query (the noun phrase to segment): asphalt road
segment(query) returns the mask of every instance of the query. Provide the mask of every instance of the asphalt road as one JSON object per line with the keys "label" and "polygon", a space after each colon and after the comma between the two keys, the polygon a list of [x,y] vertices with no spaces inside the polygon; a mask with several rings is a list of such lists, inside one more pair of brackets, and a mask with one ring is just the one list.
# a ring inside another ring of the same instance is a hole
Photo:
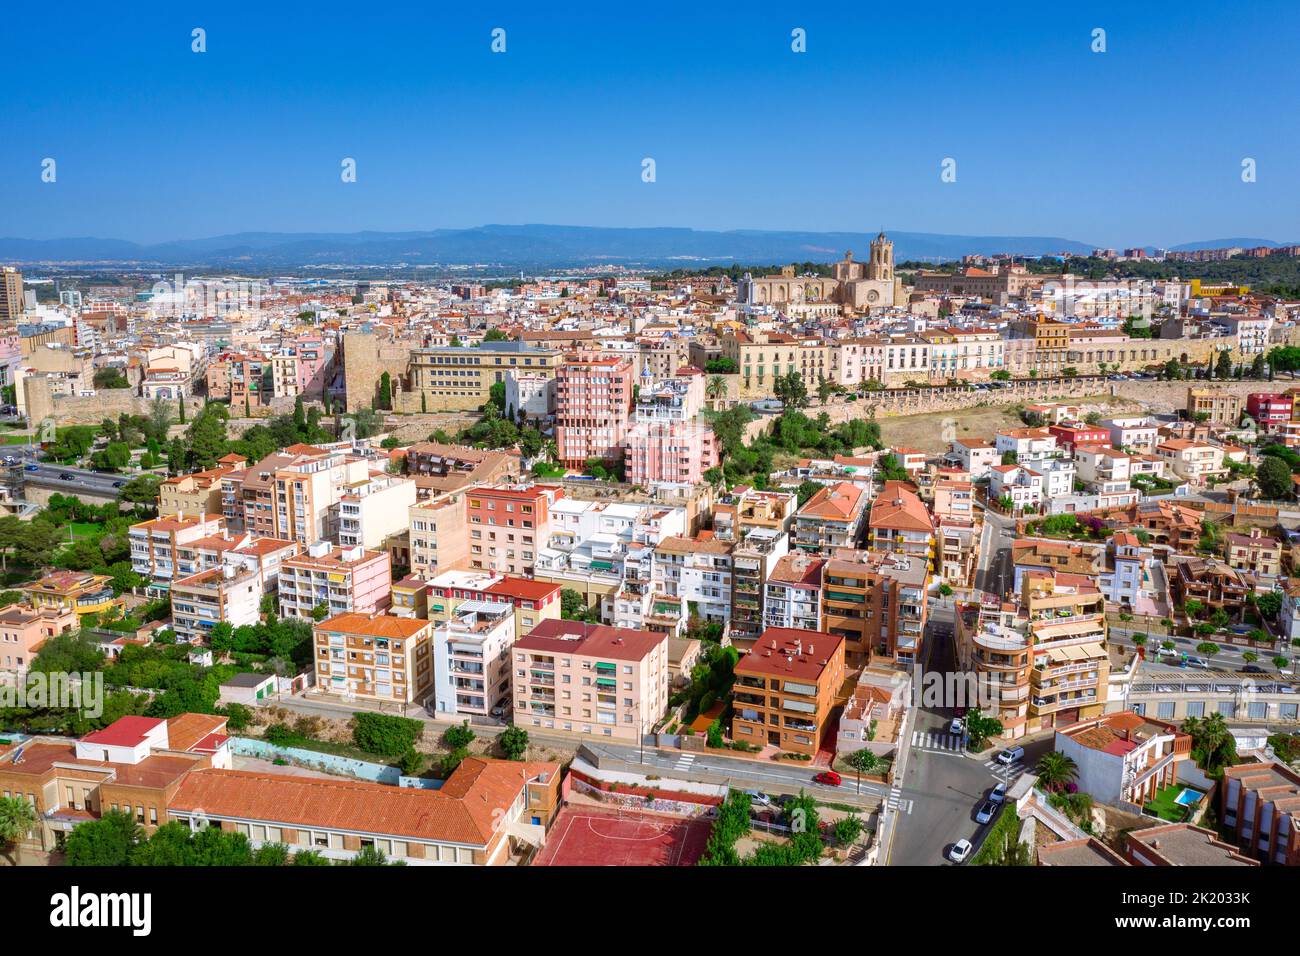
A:
{"label": "asphalt road", "polygon": [[[32,462],[24,465],[23,473],[24,481],[55,489],[63,489],[72,494],[79,490],[102,495],[116,495],[120,490],[114,483],[126,484],[130,477],[117,474],[108,474],[59,465]],[[65,480],[60,477],[65,473],[73,476],[71,480]]]}
{"label": "asphalt road", "polygon": [[[559,750],[574,752],[581,743],[601,756],[639,767],[656,776],[707,783],[724,784],[737,789],[756,789],[773,795],[806,792],[824,802],[840,803],[872,809],[887,799],[887,788],[878,783],[863,782],[860,791],[856,780],[850,775],[844,775],[842,786],[836,787],[815,783],[813,778],[819,771],[805,763],[780,762],[659,748],[648,745],[644,747],[575,735],[543,733],[532,727],[525,727],[531,740]],[[298,696],[267,700],[265,706],[279,706],[298,713],[335,718],[345,717],[356,711],[378,709],[313,697]],[[431,718],[420,708],[407,708],[405,716],[420,719],[436,734],[458,721]],[[495,736],[503,726],[471,724],[472,729],[485,736]],[[383,712],[402,715],[401,709],[389,706]]]}

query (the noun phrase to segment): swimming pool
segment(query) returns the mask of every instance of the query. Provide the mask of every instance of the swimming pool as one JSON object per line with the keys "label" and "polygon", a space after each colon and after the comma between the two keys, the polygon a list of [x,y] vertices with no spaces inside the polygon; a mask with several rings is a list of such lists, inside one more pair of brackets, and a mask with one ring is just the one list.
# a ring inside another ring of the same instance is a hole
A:
{"label": "swimming pool", "polygon": [[1180,792],[1175,798],[1174,802],[1180,805],[1189,807],[1193,806],[1201,800],[1204,795],[1200,792],[1195,790],[1184,788]]}

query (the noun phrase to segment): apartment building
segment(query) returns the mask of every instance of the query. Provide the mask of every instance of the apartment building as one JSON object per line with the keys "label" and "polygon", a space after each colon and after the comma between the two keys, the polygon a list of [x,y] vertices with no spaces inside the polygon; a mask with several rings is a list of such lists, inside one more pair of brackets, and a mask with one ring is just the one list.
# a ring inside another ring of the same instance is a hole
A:
{"label": "apartment building", "polygon": [[1219,790],[1220,798],[1218,819],[1224,832],[1231,831],[1237,845],[1245,854],[1263,863],[1300,867],[1300,774],[1279,762],[1266,763],[1247,763],[1225,768]]}
{"label": "apartment building", "polygon": [[654,548],[651,580],[653,611],[646,617],[645,627],[680,637],[692,614],[705,621],[727,622],[730,618],[733,593],[734,544],[711,537],[666,537]]}
{"label": "apartment building", "polygon": [[812,496],[795,515],[793,544],[796,548],[810,553],[826,555],[839,548],[855,548],[863,539],[869,503],[867,493],[860,486],[844,481],[825,487]]}
{"label": "apartment building", "polygon": [[780,560],[789,552],[789,536],[781,531],[764,528],[753,528],[735,546],[732,554],[733,570],[733,590],[730,613],[729,632],[733,643],[743,651],[751,645],[766,627],[763,606],[767,579]]}
{"label": "apartment building", "polygon": [[295,542],[271,538],[265,538],[246,533],[233,534],[223,529],[220,534],[194,539],[178,545],[175,550],[175,567],[177,576],[186,576],[225,565],[242,566],[259,573],[262,581],[263,593],[276,590],[280,564],[286,559],[299,553],[301,547]]}
{"label": "apartment building", "polygon": [[30,668],[33,658],[47,639],[78,627],[78,617],[75,611],[46,608],[40,611],[24,604],[11,604],[0,608],[0,670],[22,673]]}
{"label": "apartment building", "polygon": [[338,498],[338,543],[345,547],[357,546],[369,549],[385,548],[391,538],[407,531],[409,508],[416,503],[416,483],[409,479],[372,471],[365,479],[349,483]]}
{"label": "apartment building", "polygon": [[819,631],[823,629],[822,605],[822,579],[826,559],[795,552],[780,558],[768,575],[764,589],[763,610],[765,628],[775,628]]}
{"label": "apartment building", "polygon": [[730,497],[714,504],[713,508],[714,530],[717,536],[725,540],[742,540],[750,531],[760,529],[788,533],[793,532],[795,515],[798,509],[798,495],[793,491],[763,491],[746,487],[734,489]]}
{"label": "apartment building", "polygon": [[539,552],[548,542],[551,532],[550,508],[565,494],[562,488],[540,485],[498,485],[474,487],[465,493],[469,534],[469,568],[493,571],[518,576],[531,575]]}
{"label": "apartment building", "polygon": [[406,473],[416,484],[419,498],[436,497],[477,484],[518,482],[521,475],[521,457],[516,451],[479,449],[468,446],[423,441],[394,451],[404,459]]}
{"label": "apartment building", "polygon": [[470,537],[466,493],[453,492],[433,496],[410,506],[407,511],[409,564],[412,574],[428,580],[441,571],[467,567],[470,561]]}
{"label": "apartment building", "polygon": [[1033,571],[1025,574],[1020,597],[1027,625],[1027,635],[1033,649],[1033,668],[1030,673],[1029,723],[1032,730],[1072,723],[1102,713],[1107,695],[1110,664],[1105,647],[1107,632],[1104,597],[1092,577]]}
{"label": "apartment building", "polygon": [[247,464],[242,456],[232,455],[233,461],[209,470],[166,478],[160,482],[159,491],[158,511],[160,515],[195,515],[204,514],[218,516],[223,514],[221,477]]}
{"label": "apartment building", "polygon": [[297,443],[258,462],[222,476],[223,515],[229,528],[298,542],[305,546],[319,540],[336,538],[339,532],[339,502],[349,488],[369,480],[370,468],[366,460],[340,452]]}
{"label": "apartment building", "polygon": [[1255,392],[1247,395],[1246,412],[1265,433],[1272,434],[1292,422],[1293,406],[1293,396],[1286,393]]}
{"label": "apartment building", "polygon": [[543,620],[560,618],[561,586],[552,583],[482,571],[449,570],[432,577],[427,583],[428,618],[439,623],[449,622],[465,602],[507,603],[514,608],[515,639],[524,636]]}
{"label": "apartment building", "polygon": [[410,350],[407,375],[410,391],[419,395],[418,406],[429,412],[450,411],[476,411],[490,400],[492,386],[499,383],[504,387],[509,374],[526,374],[551,379],[564,362],[564,356],[559,352],[536,347],[521,341],[496,341],[473,346],[448,346]]}
{"label": "apartment building", "polygon": [[209,644],[211,631],[218,623],[226,623],[235,628],[260,622],[260,606],[267,582],[260,571],[244,565],[223,564],[173,581],[170,588],[173,628],[178,644]]}
{"label": "apartment building", "polygon": [[1110,805],[1128,804],[1142,807],[1156,796],[1157,792],[1179,780],[1179,764],[1191,760],[1191,737],[1183,733],[1173,724],[1126,711],[1098,716],[1056,729],[1053,749],[1074,761],[1079,789],[1093,797],[1097,802]]}
{"label": "apartment building", "polygon": [[342,695],[346,698],[389,703],[413,704],[424,700],[433,688],[432,640],[433,622],[389,615],[348,612],[322,620],[313,629],[316,664],[316,690]]}
{"label": "apartment building", "polygon": [[556,370],[556,417],[555,436],[560,458],[567,468],[584,469],[589,459],[597,459],[606,464],[621,462],[630,421],[634,379],[631,359],[593,354],[566,356],[565,362]]}
{"label": "apartment building", "polygon": [[870,550],[896,553],[915,557],[927,562],[932,559],[934,552],[934,527],[930,514],[925,505],[906,483],[891,480],[885,482],[879,495],[871,504],[868,522],[867,540]]}
{"label": "apartment building", "polygon": [[831,728],[831,717],[835,696],[845,680],[845,639],[827,632],[771,628],[765,630],[752,650],[737,662],[732,693],[733,712],[731,737],[754,745],[815,756]]}
{"label": "apartment building", "polygon": [[1300,678],[1278,674],[1243,674],[1235,671],[1190,669],[1137,658],[1124,671],[1112,671],[1108,696],[1108,709],[1124,708],[1178,724],[1190,717],[1201,718],[1217,713],[1235,726],[1274,728],[1281,724],[1294,729],[1300,722]]}
{"label": "apartment building", "polygon": [[954,639],[957,670],[970,674],[975,682],[976,701],[962,701],[967,706],[977,703],[985,714],[1000,721],[1003,726],[1003,737],[1016,740],[1026,734],[1028,719],[1029,675],[1032,659],[1030,643],[1022,627],[1017,626],[1017,611],[1015,602],[1004,602],[1000,596],[982,591],[975,600],[958,603],[956,607]]}
{"label": "apartment building", "polygon": [[513,604],[504,600],[469,599],[461,601],[435,624],[432,635],[434,686],[432,698],[435,711],[440,715],[469,718],[482,717],[507,717],[511,702],[511,650],[516,634]]}
{"label": "apartment building", "polygon": [[634,483],[671,482],[693,484],[700,482],[704,473],[719,463],[719,448],[711,426],[697,419],[705,403],[705,375],[700,369],[686,365],[672,377],[656,381],[647,366],[643,371],[632,421],[627,430],[623,453],[626,481]]}
{"label": "apartment building", "polygon": [[1125,833],[1124,858],[1131,864],[1137,866],[1259,866],[1259,862],[1240,853],[1232,845],[1221,840],[1216,831],[1184,823],[1176,823],[1143,828]]}
{"label": "apartment building", "polygon": [[910,665],[919,659],[928,612],[926,596],[929,579],[928,561],[920,557],[899,553],[838,549],[824,565],[822,571],[822,612],[825,631],[845,640],[843,651],[848,666],[855,669],[865,666],[875,658],[884,658],[902,665]]}
{"label": "apartment building", "polygon": [[187,515],[183,513],[167,514],[131,526],[128,533],[130,543],[132,570],[149,580],[151,589],[164,592],[179,572],[177,554],[180,547],[200,539],[220,535],[224,527],[224,521],[219,512],[208,515],[201,512]]}
{"label": "apartment building", "polygon": [[544,620],[513,647],[512,693],[516,725],[635,741],[650,730],[667,709],[670,673],[668,635],[564,620]]}
{"label": "apartment building", "polygon": [[367,550],[359,546],[335,547],[324,541],[311,544],[304,553],[280,563],[278,579],[278,598],[281,617],[313,619],[315,612],[332,616],[348,612],[367,614],[387,610],[391,601],[391,561],[388,552]]}

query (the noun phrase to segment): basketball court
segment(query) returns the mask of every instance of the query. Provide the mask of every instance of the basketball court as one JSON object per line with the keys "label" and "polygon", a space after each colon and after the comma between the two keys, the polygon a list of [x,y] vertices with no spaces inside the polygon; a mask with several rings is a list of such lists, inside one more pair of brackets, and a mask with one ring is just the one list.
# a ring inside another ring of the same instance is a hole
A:
{"label": "basketball court", "polygon": [[691,866],[703,853],[711,827],[710,821],[703,819],[694,820],[640,813],[635,811],[573,806],[563,807],[549,833],[546,844],[532,864],[538,866]]}

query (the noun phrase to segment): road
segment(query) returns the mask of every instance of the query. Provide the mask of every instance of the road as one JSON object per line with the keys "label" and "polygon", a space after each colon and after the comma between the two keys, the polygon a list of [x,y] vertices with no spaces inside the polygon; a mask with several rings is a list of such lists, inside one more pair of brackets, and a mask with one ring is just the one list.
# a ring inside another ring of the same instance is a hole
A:
{"label": "road", "polygon": [[[884,784],[863,782],[860,790],[853,776],[846,775],[842,786],[836,787],[815,783],[813,778],[818,771],[803,763],[766,761],[749,758],[659,748],[648,744],[644,747],[574,734],[545,733],[526,726],[531,741],[571,753],[583,744],[600,756],[639,767],[656,776],[707,783],[724,784],[737,789],[755,789],[774,795],[807,792],[823,802],[841,803],[871,810],[889,798]],[[297,713],[339,719],[357,711],[380,709],[314,697],[295,696],[268,700],[262,706],[278,706]],[[437,735],[459,721],[431,717],[421,708],[408,707],[404,715],[424,722]],[[503,725],[470,724],[479,734],[495,736]],[[401,709],[389,706],[383,712],[402,715]]]}
{"label": "road", "polygon": [[[23,478],[25,483],[30,483],[53,489],[61,490],[68,494],[74,494],[78,491],[100,495],[115,495],[119,493],[121,485],[129,481],[129,476],[103,473],[59,465],[30,462],[24,465]],[[65,473],[73,476],[71,480],[65,480],[60,477]],[[14,454],[18,453],[16,449],[5,453]]]}
{"label": "road", "polygon": [[983,513],[984,521],[980,542],[974,579],[976,589],[1002,595],[1007,593],[1013,582],[1011,559],[1011,545],[1014,540],[1015,519],[986,508]]}
{"label": "road", "polygon": [[[1172,640],[1175,645],[1175,657],[1165,657],[1166,663],[1177,664],[1184,652],[1189,658],[1204,658],[1214,669],[1238,671],[1249,663],[1243,656],[1246,652],[1254,653],[1258,659],[1255,663],[1270,673],[1276,671],[1272,661],[1279,652],[1288,658],[1292,657],[1294,649],[1278,644],[1277,649],[1263,647],[1252,650],[1247,647],[1218,642],[1213,638],[1170,637],[1163,633],[1111,627],[1107,633],[1110,645],[1133,651],[1136,647],[1133,641],[1133,634],[1146,633],[1148,638],[1146,645],[1149,660],[1156,660],[1156,652],[1166,640]],[[1204,640],[1217,644],[1220,649],[1218,653],[1208,656],[1200,654],[1196,647]]]}

